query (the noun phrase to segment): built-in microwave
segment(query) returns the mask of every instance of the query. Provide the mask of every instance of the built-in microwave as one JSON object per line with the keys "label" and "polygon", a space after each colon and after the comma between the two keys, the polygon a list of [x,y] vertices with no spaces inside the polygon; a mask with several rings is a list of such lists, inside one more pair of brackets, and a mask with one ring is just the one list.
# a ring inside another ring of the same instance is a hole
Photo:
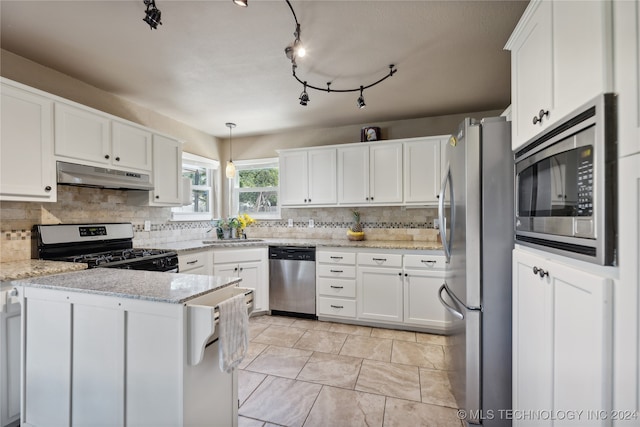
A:
{"label": "built-in microwave", "polygon": [[515,235],[516,243],[603,265],[616,265],[617,229],[617,98],[615,94],[608,93],[600,95],[562,119],[558,123],[526,143],[515,155],[516,180],[515,185]]}

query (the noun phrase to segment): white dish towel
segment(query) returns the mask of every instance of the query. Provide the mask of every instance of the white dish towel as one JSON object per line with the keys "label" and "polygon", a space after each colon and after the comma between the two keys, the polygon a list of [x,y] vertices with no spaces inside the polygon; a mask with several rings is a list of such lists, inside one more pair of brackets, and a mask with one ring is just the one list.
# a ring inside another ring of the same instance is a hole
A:
{"label": "white dish towel", "polygon": [[248,314],[244,294],[240,294],[218,303],[219,313],[219,366],[221,371],[229,373],[243,360],[248,349]]}

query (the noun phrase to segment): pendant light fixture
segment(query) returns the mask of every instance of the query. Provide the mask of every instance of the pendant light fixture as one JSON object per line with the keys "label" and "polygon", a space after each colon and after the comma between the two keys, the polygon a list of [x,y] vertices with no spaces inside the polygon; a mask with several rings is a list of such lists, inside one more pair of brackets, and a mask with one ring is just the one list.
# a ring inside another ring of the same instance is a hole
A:
{"label": "pendant light fixture", "polygon": [[229,147],[230,151],[229,156],[229,160],[227,164],[225,173],[227,178],[231,179],[235,178],[236,170],[235,166],[232,160],[232,128],[236,127],[235,123],[228,122],[224,124],[229,128],[230,139],[229,137]]}

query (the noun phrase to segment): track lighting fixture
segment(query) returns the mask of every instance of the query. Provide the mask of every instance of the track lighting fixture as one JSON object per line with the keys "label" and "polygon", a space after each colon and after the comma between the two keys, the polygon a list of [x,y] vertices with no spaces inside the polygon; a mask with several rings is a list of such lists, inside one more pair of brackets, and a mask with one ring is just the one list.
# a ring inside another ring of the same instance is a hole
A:
{"label": "track lighting fixture", "polygon": [[305,106],[307,106],[307,104],[310,100],[310,99],[306,90],[307,85],[305,81],[304,84],[304,88],[299,98],[300,102],[300,105]]}
{"label": "track lighting fixture", "polygon": [[234,4],[235,4],[241,7],[247,7],[248,5],[248,0],[233,0]]}
{"label": "track lighting fixture", "polygon": [[231,179],[235,178],[236,170],[235,166],[232,160],[232,128],[236,127],[235,123],[228,122],[224,124],[229,128],[230,139],[229,137],[229,145],[230,151],[229,156],[229,160],[226,167],[225,174],[227,178]]}
{"label": "track lighting fixture", "polygon": [[161,11],[156,7],[155,0],[143,0],[143,2],[146,6],[146,16],[142,20],[149,25],[151,30],[156,29],[158,25],[162,25],[161,18]]}
{"label": "track lighting fixture", "polygon": [[362,109],[366,106],[363,95],[363,90],[374,86],[394,75],[397,71],[394,64],[390,64],[388,74],[373,83],[366,85],[362,85],[358,88],[348,89],[331,89],[331,82],[326,82],[326,88],[315,86],[304,81],[299,78],[296,73],[297,64],[295,59],[305,57],[305,51],[300,38],[301,30],[296,14],[289,0],[285,0],[291,11],[296,25],[294,34],[295,38],[294,42],[289,45],[285,48],[285,54],[292,64],[292,74],[295,79],[305,87],[300,97],[300,104],[306,106],[309,100],[309,97],[306,90],[308,88],[329,93],[332,92],[355,92],[359,91],[360,95],[357,100],[357,104],[358,108]]}
{"label": "track lighting fixture", "polygon": [[357,100],[357,105],[359,109],[362,109],[366,107],[365,101],[363,95],[363,86],[360,86],[360,95]]}

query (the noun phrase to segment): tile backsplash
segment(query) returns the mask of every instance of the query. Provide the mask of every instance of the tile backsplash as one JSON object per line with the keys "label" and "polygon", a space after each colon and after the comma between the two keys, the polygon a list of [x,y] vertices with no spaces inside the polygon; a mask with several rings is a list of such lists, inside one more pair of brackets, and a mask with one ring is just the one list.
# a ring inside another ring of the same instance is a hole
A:
{"label": "tile backsplash", "polygon": [[[136,206],[128,204],[126,191],[67,186],[58,186],[58,201],[54,203],[16,202],[0,202],[0,262],[31,259],[31,247],[32,229],[35,224],[102,222],[131,222],[134,227],[134,245],[150,247],[162,243],[216,237],[209,221],[170,222],[171,208]],[[351,208],[327,208],[282,209],[281,220],[259,220],[246,230],[249,238],[281,238],[346,239],[346,231],[353,223]],[[365,207],[357,209],[361,212],[361,222],[368,240],[404,240],[437,241],[437,230],[433,229],[433,221],[437,216],[437,208]],[[151,231],[144,231],[144,220],[151,220]],[[313,220],[314,227],[309,227],[309,219]],[[287,226],[290,218],[293,222],[293,227]]]}

